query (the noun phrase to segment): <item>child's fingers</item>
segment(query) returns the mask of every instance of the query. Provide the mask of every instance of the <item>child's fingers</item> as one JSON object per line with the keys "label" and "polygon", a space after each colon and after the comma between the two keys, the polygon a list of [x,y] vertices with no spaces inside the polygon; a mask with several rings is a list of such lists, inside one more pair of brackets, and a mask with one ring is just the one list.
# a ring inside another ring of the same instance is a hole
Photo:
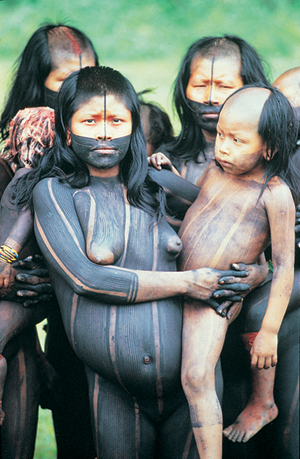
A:
{"label": "child's fingers", "polygon": [[152,165],[153,166],[157,169],[160,170],[161,168],[161,163],[157,157],[157,155],[156,154],[152,155],[152,156],[148,158],[148,164]]}

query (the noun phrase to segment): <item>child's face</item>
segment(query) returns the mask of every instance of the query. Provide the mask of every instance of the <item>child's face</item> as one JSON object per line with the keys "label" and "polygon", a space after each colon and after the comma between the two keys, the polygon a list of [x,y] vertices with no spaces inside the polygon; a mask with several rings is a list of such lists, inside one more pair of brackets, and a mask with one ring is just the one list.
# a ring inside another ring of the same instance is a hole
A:
{"label": "child's face", "polygon": [[262,178],[264,171],[265,143],[258,133],[258,125],[261,111],[263,104],[255,100],[254,95],[253,103],[247,104],[244,91],[235,96],[229,101],[225,105],[221,113],[217,127],[217,136],[215,146],[215,158],[225,172],[230,174],[239,176],[244,179],[259,180]]}

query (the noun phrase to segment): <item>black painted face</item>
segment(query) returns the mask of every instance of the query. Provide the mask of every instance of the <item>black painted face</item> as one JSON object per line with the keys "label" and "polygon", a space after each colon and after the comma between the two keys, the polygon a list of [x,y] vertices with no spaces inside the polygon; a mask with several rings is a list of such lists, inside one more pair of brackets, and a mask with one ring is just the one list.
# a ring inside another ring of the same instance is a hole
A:
{"label": "black painted face", "polygon": [[221,108],[225,101],[234,91],[243,86],[241,74],[241,64],[240,57],[235,55],[230,55],[226,56],[220,55],[212,56],[210,55],[206,56],[196,55],[191,64],[189,81],[186,90],[186,99],[195,120],[200,129],[210,132],[215,134]]}
{"label": "black painted face", "polygon": [[199,128],[209,132],[215,133],[217,125],[219,119],[219,115],[223,105],[214,106],[211,104],[205,104],[187,99],[187,103],[191,109],[193,117],[195,121]]}
{"label": "black painted face", "polygon": [[71,148],[80,159],[89,165],[99,169],[108,169],[112,168],[121,162],[125,157],[129,147],[131,135],[128,135],[123,137],[115,138],[109,141],[105,140],[100,141],[89,137],[78,136],[71,132],[70,134],[71,140]]}
{"label": "black painted face", "polygon": [[44,87],[44,106],[54,109],[55,109],[56,102],[57,98],[58,92],[52,90],[45,86]]}

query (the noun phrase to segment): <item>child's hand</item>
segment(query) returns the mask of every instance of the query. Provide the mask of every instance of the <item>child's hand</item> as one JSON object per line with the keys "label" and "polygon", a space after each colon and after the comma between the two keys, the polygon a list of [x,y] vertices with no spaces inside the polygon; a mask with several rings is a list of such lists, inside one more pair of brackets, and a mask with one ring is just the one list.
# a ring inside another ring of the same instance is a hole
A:
{"label": "child's hand", "polygon": [[11,264],[9,263],[4,262],[0,261],[0,288],[5,288],[9,287],[10,283],[13,282],[14,278],[14,271]]}
{"label": "child's hand", "polygon": [[148,158],[148,164],[154,166],[156,169],[161,170],[162,168],[163,167],[169,170],[178,175],[179,175],[178,171],[176,169],[172,164],[170,160],[162,153],[158,152],[153,154],[149,157]]}
{"label": "child's hand", "polygon": [[277,363],[277,351],[278,337],[277,333],[261,330],[257,335],[255,339],[252,347],[250,351],[251,359],[251,365],[255,366],[259,369],[267,369],[276,365]]}

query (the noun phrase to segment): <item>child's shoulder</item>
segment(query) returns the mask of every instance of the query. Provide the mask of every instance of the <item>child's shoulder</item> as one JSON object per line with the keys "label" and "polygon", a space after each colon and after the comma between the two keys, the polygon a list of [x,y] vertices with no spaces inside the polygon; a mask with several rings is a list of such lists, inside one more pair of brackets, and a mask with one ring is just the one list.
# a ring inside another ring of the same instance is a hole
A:
{"label": "child's shoulder", "polygon": [[270,179],[266,188],[263,195],[266,203],[270,202],[279,206],[283,204],[288,206],[290,205],[294,206],[294,204],[291,191],[287,184],[279,177],[275,176]]}
{"label": "child's shoulder", "polygon": [[267,190],[271,193],[286,193],[290,192],[290,190],[288,186],[280,177],[276,176],[273,176],[269,181],[267,186]]}

